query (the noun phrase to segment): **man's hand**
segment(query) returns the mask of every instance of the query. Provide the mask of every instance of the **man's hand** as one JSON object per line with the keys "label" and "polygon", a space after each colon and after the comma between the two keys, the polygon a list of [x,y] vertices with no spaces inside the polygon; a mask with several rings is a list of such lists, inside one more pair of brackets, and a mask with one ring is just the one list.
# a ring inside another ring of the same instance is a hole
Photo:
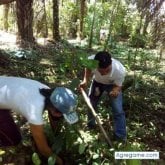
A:
{"label": "man's hand", "polygon": [[119,86],[114,86],[112,90],[109,94],[111,97],[117,97],[121,91],[121,87]]}
{"label": "man's hand", "polygon": [[79,85],[79,89],[81,92],[81,88],[85,89],[87,87],[88,81],[91,76],[91,70],[90,70],[86,68],[85,67],[84,79],[83,80]]}
{"label": "man's hand", "polygon": [[[51,149],[48,145],[45,133],[44,134],[44,129],[43,125],[35,125],[30,123],[29,126],[30,124],[30,129],[34,140],[40,153],[44,156],[48,158],[48,157],[52,155],[53,153]],[[56,161],[57,165],[63,165],[63,160],[58,156],[56,156]]]}
{"label": "man's hand", "polygon": [[117,97],[118,96],[120,92],[117,90],[113,90],[108,94],[112,97]]}
{"label": "man's hand", "polygon": [[87,86],[87,82],[86,81],[82,81],[79,85],[79,89],[83,88],[84,90]]}

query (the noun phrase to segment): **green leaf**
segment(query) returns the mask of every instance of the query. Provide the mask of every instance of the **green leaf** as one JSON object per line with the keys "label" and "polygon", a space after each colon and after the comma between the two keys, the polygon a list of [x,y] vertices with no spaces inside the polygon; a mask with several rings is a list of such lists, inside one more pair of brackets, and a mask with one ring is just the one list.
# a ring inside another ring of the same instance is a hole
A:
{"label": "green leaf", "polygon": [[32,161],[34,165],[40,165],[41,163],[41,161],[37,153],[33,153],[32,157]]}
{"label": "green leaf", "polygon": [[79,154],[83,154],[85,150],[86,146],[84,144],[80,144],[79,147]]}
{"label": "green leaf", "polygon": [[98,61],[94,60],[87,60],[86,65],[86,67],[90,69],[94,69],[98,67]]}
{"label": "green leaf", "polygon": [[52,157],[51,155],[48,159],[48,165],[54,165],[56,161],[56,156],[54,154]]}
{"label": "green leaf", "polygon": [[99,158],[99,155],[98,154],[94,154],[93,157],[93,159],[95,159]]}
{"label": "green leaf", "polygon": [[83,58],[81,57],[80,59],[83,66],[89,69],[94,69],[98,67],[98,61],[97,60],[93,60],[85,58]]}
{"label": "green leaf", "polygon": [[71,90],[75,90],[75,88],[77,88],[80,83],[80,79],[78,78],[74,78],[76,79],[73,79],[69,86]]}

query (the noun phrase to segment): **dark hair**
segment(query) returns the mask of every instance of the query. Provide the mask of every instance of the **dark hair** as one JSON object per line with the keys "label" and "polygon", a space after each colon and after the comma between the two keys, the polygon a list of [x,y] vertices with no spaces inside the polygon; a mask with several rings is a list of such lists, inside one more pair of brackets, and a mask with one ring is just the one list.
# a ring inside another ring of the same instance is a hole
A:
{"label": "dark hair", "polygon": [[[55,88],[48,89],[44,88],[40,88],[42,89],[39,89],[39,91],[45,98],[45,106],[44,108],[45,110],[48,105],[50,108],[50,106],[55,108],[51,101],[50,102],[50,97]],[[63,116],[59,117],[56,117],[51,114],[48,108],[49,119],[50,118],[51,118],[53,123],[53,121],[57,121],[61,119],[62,117],[63,119]],[[51,125],[52,127],[52,124]]]}
{"label": "dark hair", "polygon": [[39,89],[39,91],[45,98],[45,108],[47,106],[51,106],[49,105],[53,106],[53,105],[50,100],[50,97],[52,93],[54,90],[54,88],[50,89],[43,88]]}
{"label": "dark hair", "polygon": [[111,56],[111,54],[105,51],[101,51],[96,54],[94,59],[99,61],[98,66],[99,64],[99,68],[107,68],[110,64],[111,66],[112,61]]}

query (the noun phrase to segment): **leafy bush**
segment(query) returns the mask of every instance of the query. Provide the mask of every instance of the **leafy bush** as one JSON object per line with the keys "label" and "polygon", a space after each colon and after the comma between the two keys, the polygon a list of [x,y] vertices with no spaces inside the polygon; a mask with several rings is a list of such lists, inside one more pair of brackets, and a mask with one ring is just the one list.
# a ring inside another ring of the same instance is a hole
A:
{"label": "leafy bush", "polygon": [[138,48],[144,48],[146,45],[146,41],[147,43],[146,38],[146,37],[140,34],[133,34],[130,39],[130,42],[131,46]]}

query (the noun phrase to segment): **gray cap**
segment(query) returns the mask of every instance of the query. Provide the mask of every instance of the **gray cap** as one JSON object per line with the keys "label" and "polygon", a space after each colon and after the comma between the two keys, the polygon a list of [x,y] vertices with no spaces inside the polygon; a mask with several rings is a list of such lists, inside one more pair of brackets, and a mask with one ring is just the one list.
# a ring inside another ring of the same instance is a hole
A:
{"label": "gray cap", "polygon": [[52,103],[58,110],[59,111],[62,113],[65,119],[69,124],[73,124],[77,122],[78,120],[78,116],[75,110],[77,106],[77,98],[76,94],[73,93],[70,89],[63,87],[57,87],[52,93],[50,97],[50,99]]}

